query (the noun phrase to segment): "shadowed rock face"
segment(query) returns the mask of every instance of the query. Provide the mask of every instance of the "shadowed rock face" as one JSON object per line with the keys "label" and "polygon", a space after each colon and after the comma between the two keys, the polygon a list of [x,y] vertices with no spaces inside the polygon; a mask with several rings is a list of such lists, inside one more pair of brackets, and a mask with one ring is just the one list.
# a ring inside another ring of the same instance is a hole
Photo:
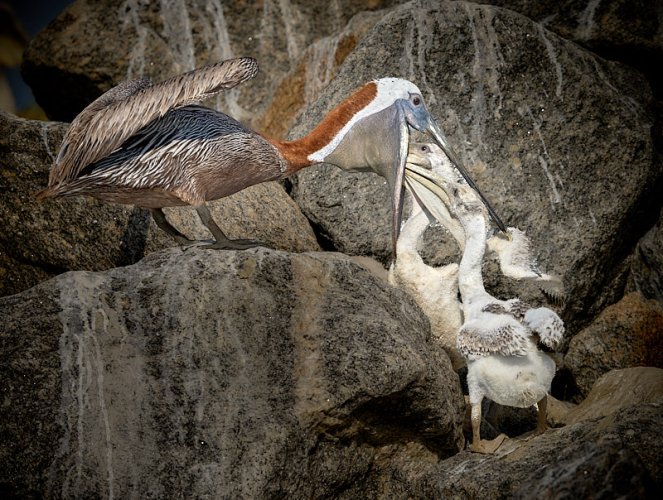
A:
{"label": "shadowed rock face", "polygon": [[663,308],[660,303],[651,299],[646,301],[640,293],[630,293],[617,303],[605,309],[592,324],[580,332],[570,342],[568,351],[564,359],[564,368],[573,374],[579,397],[586,397],[596,380],[611,369],[644,366],[663,368]]}
{"label": "shadowed rock face", "polygon": [[521,498],[645,498],[655,496],[661,485],[663,454],[662,448],[657,444],[657,429],[663,422],[663,400],[653,404],[644,404],[623,409],[610,416],[578,423],[561,429],[549,430],[543,435],[515,444],[497,456],[487,456],[464,452],[425,468],[418,464],[404,464],[396,471],[388,469],[375,474],[376,482],[384,479],[389,488],[382,490],[385,498],[408,496],[414,498],[494,498],[498,499]]}
{"label": "shadowed rock face", "polygon": [[461,430],[463,402],[458,379],[443,351],[431,342],[428,324],[412,300],[338,254],[289,254],[265,250],[238,252],[173,249],[156,253],[136,265],[101,273],[71,272],[18,295],[0,299],[3,396],[0,483],[13,494],[39,493],[49,496],[175,496],[185,491],[194,496],[264,497],[273,494],[315,495],[318,489],[335,483],[339,489],[367,473],[384,446],[415,447],[417,456],[430,460],[456,453],[462,445]]}

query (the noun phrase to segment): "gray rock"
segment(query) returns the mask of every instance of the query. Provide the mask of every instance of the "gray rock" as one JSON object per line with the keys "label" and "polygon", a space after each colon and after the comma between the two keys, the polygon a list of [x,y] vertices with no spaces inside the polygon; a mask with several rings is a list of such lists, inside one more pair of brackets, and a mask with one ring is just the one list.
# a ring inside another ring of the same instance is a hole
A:
{"label": "gray rock", "polygon": [[486,3],[503,7],[516,11],[540,23],[547,29],[588,48],[605,58],[621,61],[638,69],[648,76],[652,84],[652,90],[661,89],[663,81],[656,70],[663,62],[663,8],[660,2],[653,1],[635,2],[628,0],[617,0],[589,2],[585,0],[538,1],[534,2],[526,0],[479,0],[479,3]]}
{"label": "gray rock", "polygon": [[340,31],[319,39],[307,47],[300,56],[297,63],[280,81],[274,92],[273,98],[264,113],[255,123],[256,128],[274,137],[284,138],[303,109],[317,98],[324,89],[335,76],[340,66],[348,55],[352,52],[364,36],[385,14],[385,9],[375,11],[363,11],[354,16]]}
{"label": "gray rock", "polygon": [[[3,229],[0,233],[0,296],[16,293],[52,276],[68,270],[101,270],[134,263],[151,251],[176,245],[174,241],[157,228],[147,211],[139,208],[107,204],[86,197],[52,200],[37,205],[33,196],[47,184],[48,174],[67,126],[60,123],[25,120],[0,112],[0,152],[2,159],[0,182],[0,218],[3,222]],[[231,237],[258,239],[274,247],[297,252],[315,250],[319,248],[310,224],[279,183],[266,183],[209,204],[218,225]],[[192,208],[168,209],[169,216],[176,226],[192,237],[207,239],[211,237]]]}
{"label": "gray rock", "polygon": [[626,292],[636,291],[640,292],[645,298],[655,299],[663,305],[663,212],[662,210],[658,223],[651,229],[647,233],[638,243],[630,261],[628,280],[626,288]]}
{"label": "gray rock", "polygon": [[[517,443],[510,453],[489,456],[466,452],[430,465],[409,462],[404,455],[394,457],[382,470],[375,470],[368,483],[360,486],[366,490],[380,489],[384,498],[459,498],[463,499],[558,498],[656,498],[663,484],[663,449],[659,441],[659,430],[663,422],[663,400],[653,404],[646,404],[625,408],[607,417],[585,421],[560,429],[548,430],[545,434]],[[344,498],[352,498],[362,490],[355,488]],[[393,463],[399,464],[396,468],[390,468]]]}
{"label": "gray rock", "polygon": [[612,414],[624,407],[645,403],[653,403],[663,400],[663,369],[652,367],[635,367],[609,371],[600,377],[593,385],[586,399],[567,413],[562,420],[564,424],[572,424],[581,421]]}
{"label": "gray rock", "polygon": [[580,397],[586,397],[600,376],[613,369],[643,366],[663,368],[663,309],[658,301],[645,299],[637,292],[626,295],[620,302],[605,309],[592,324],[583,330],[571,340],[563,362],[564,369],[569,371],[572,375]]}
{"label": "gray rock", "polygon": [[[655,158],[651,132],[653,122],[651,93],[645,80],[637,72],[597,57],[518,14],[504,9],[461,2],[412,2],[395,9],[378,22],[346,60],[321,98],[307,109],[290,136],[301,136],[313,127],[325,113],[351,93],[359,83],[383,76],[400,76],[418,83],[431,111],[475,179],[505,221],[528,232],[539,262],[547,271],[562,275],[570,298],[563,315],[572,335],[578,324],[599,312],[590,308],[600,297],[604,286],[612,280],[614,270],[646,230],[629,219],[635,210],[651,210],[646,190],[661,178],[662,166]],[[384,262],[390,258],[389,203],[384,179],[368,174],[346,174],[330,166],[320,166],[299,173],[292,193],[304,212],[333,247],[345,253],[371,255]],[[429,262],[440,265],[457,251],[446,241],[430,242]],[[528,294],[522,298],[535,302],[536,297]]]}
{"label": "gray rock", "polygon": [[432,342],[428,322],[412,300],[342,255],[327,253],[292,254],[262,249],[239,252],[218,252],[196,248],[188,250],[172,249],[154,253],[137,264],[101,273],[70,272],[17,295],[0,298],[0,375],[3,403],[0,407],[0,481],[5,495],[58,497],[210,497],[215,498],[332,497],[360,481],[388,450],[403,451],[429,463],[456,453],[462,445],[463,400],[458,380],[445,353]]}
{"label": "gray rock", "polygon": [[249,122],[262,113],[271,99],[276,85],[314,40],[338,32],[356,12],[395,3],[389,0],[340,1],[330,3],[299,0],[252,2],[227,2],[200,0],[184,0],[154,3],[131,0],[124,2],[78,0],[69,6],[32,41],[24,56],[23,74],[37,100],[51,119],[69,121],[86,105],[103,92],[123,80],[146,76],[158,81],[198,66],[235,56],[255,56],[261,64],[261,74],[252,82],[219,97],[214,105],[231,112],[235,118]]}

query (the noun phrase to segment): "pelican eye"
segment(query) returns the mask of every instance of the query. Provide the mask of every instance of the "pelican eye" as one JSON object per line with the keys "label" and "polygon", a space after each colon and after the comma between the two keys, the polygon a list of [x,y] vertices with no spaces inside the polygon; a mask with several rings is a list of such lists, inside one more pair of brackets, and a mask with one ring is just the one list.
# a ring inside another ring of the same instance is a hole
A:
{"label": "pelican eye", "polygon": [[424,145],[424,146],[421,147],[421,151],[423,152],[427,152],[428,151],[428,147]]}
{"label": "pelican eye", "polygon": [[412,100],[412,102],[415,106],[419,106],[421,104],[421,100],[420,97],[416,96],[414,96]]}

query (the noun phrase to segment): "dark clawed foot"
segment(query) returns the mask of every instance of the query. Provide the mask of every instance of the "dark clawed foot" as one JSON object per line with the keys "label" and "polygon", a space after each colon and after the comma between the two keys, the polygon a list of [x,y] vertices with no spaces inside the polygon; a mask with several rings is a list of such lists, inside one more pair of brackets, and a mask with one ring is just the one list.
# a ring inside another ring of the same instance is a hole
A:
{"label": "dark clawed foot", "polygon": [[272,249],[272,247],[260,241],[245,239],[237,239],[235,240],[225,240],[208,242],[204,242],[200,245],[202,248],[209,249],[234,250],[241,250],[258,247],[262,247]]}
{"label": "dark clawed foot", "polygon": [[494,454],[497,450],[503,443],[507,437],[505,434],[501,434],[493,440],[480,440],[479,443],[472,443],[469,448],[470,451],[478,453],[487,454]]}

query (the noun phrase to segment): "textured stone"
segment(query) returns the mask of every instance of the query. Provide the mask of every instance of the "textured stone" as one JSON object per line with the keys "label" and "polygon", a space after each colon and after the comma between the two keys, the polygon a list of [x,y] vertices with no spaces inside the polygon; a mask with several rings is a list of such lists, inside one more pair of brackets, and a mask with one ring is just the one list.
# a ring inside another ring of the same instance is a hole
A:
{"label": "textured stone", "polygon": [[214,103],[216,107],[230,111],[235,118],[249,122],[264,111],[272,98],[275,87],[314,40],[337,33],[356,12],[388,5],[395,2],[378,0],[323,2],[311,2],[304,0],[266,0],[262,2],[227,2],[200,0],[179,0],[163,2],[148,2],[129,0],[119,3],[113,0],[78,0],[69,6],[32,41],[25,54],[23,73],[37,100],[51,119],[69,121],[86,105],[102,92],[123,80],[145,76],[157,81],[198,66],[235,56],[255,56],[263,69],[256,79],[234,91],[221,95]]}
{"label": "textured stone", "polygon": [[663,485],[663,449],[659,441],[659,430],[663,422],[663,400],[653,404],[646,404],[625,408],[607,417],[585,421],[559,429],[548,430],[545,434],[517,443],[507,452],[492,456],[463,452],[434,464],[410,461],[404,453],[395,453],[382,469],[375,467],[372,474],[364,483],[348,492],[344,498],[356,498],[363,491],[380,491],[384,498],[460,498],[464,499],[561,498],[656,498]]}
{"label": "textured stone", "polygon": [[376,11],[361,12],[353,17],[343,29],[331,35],[317,40],[305,49],[300,57],[296,66],[282,78],[274,92],[274,97],[264,114],[257,122],[256,127],[274,137],[285,138],[300,112],[309,104],[315,101],[323,90],[335,76],[339,67],[363,37],[386,12],[384,9]]}
{"label": "textured stone", "polygon": [[[612,281],[616,268],[651,224],[646,218],[632,218],[633,213],[659,211],[660,200],[654,201],[648,187],[657,185],[663,170],[655,158],[651,130],[653,124],[652,97],[646,81],[637,72],[597,57],[518,14],[504,9],[461,2],[412,2],[394,9],[375,25],[340,67],[338,74],[318,100],[306,110],[290,135],[296,138],[312,128],[326,112],[352,92],[359,83],[383,76],[407,77],[419,85],[430,110],[475,179],[506,223],[527,231],[541,266],[563,278],[570,297],[563,314],[571,332],[598,312],[591,305],[600,300],[604,286]],[[329,165],[301,171],[294,183],[293,196],[330,246],[346,253],[371,255],[385,262],[390,258],[389,197],[384,179],[370,174],[347,174]],[[429,262],[436,265],[446,262],[457,250],[441,236],[441,241],[427,241]],[[512,297],[519,287],[504,288]],[[535,302],[535,295],[522,297]]]}
{"label": "textured stone", "polygon": [[412,450],[412,457],[432,462],[457,452],[462,443],[463,400],[458,380],[445,353],[432,342],[428,322],[412,300],[342,255],[327,253],[291,254],[263,249],[224,253],[196,248],[155,252],[137,264],[100,273],[69,272],[15,296],[0,298],[0,375],[3,403],[0,407],[0,483],[4,495],[62,497],[130,496],[240,498],[335,496],[364,477],[386,449]]}
{"label": "textured stone", "polygon": [[644,297],[655,299],[663,305],[663,210],[658,222],[638,243],[636,247],[630,262],[628,281],[626,288],[627,291],[639,291]]}
{"label": "textured stone", "polygon": [[564,366],[572,375],[581,397],[587,396],[591,388],[601,375],[613,369],[641,366],[649,366],[663,368],[663,309],[657,301],[644,299],[640,293],[632,293],[627,295],[619,302],[605,309],[592,324],[583,330],[571,340],[567,353],[564,358]]}
{"label": "textured stone", "polygon": [[[139,208],[102,203],[87,197],[52,200],[37,205],[33,195],[47,185],[48,173],[67,126],[60,123],[24,120],[5,113],[0,113],[0,216],[4,229],[0,232],[0,296],[17,293],[47,278],[68,270],[101,270],[133,263],[149,252],[177,244],[157,228],[147,211]],[[258,239],[274,247],[294,251],[318,250],[319,246],[307,220],[279,183],[266,183],[209,204],[211,210],[221,228],[231,237]],[[170,210],[170,219],[191,236],[211,238],[192,208],[179,208]]]}
{"label": "textured stone", "polygon": [[563,423],[567,425],[576,423],[580,421],[609,415],[625,407],[645,403],[653,403],[663,400],[663,369],[651,367],[635,367],[608,371],[595,382],[586,398],[577,406],[569,411],[562,419]]}
{"label": "textured stone", "polygon": [[613,0],[605,1],[567,0],[540,1],[534,2],[526,0],[479,0],[479,2],[505,7],[518,12],[542,24],[547,29],[594,51],[603,57],[620,61],[641,70],[650,80],[654,90],[660,92],[663,85],[660,74],[656,69],[663,64],[663,5],[656,1]]}

